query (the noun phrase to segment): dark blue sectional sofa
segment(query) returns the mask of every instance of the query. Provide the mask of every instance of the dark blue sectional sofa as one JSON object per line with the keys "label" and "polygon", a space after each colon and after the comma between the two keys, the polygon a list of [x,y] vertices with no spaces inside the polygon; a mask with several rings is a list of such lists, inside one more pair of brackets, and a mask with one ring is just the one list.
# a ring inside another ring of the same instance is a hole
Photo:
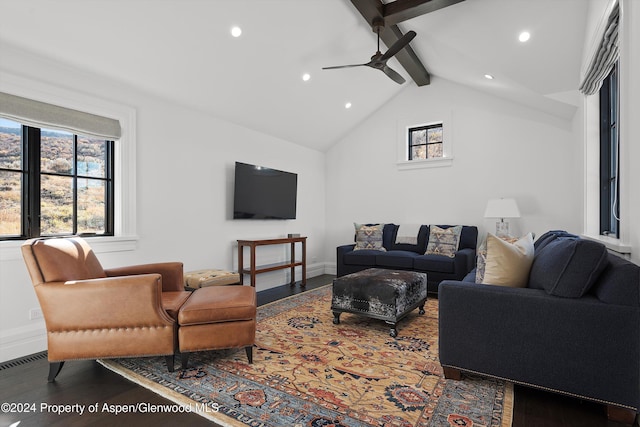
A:
{"label": "dark blue sectional sofa", "polygon": [[[371,268],[379,268],[414,271],[427,273],[428,293],[438,293],[438,284],[443,280],[461,280],[475,267],[478,230],[476,226],[463,226],[460,237],[459,248],[454,258],[440,255],[425,255],[429,236],[429,225],[422,225],[419,230],[416,245],[404,244],[395,244],[399,226],[393,223],[384,225],[383,232],[383,246],[387,251],[367,250],[354,250],[355,244],[344,245],[337,247],[337,277]],[[449,225],[440,225],[441,228],[449,228]]]}
{"label": "dark blue sectional sofa", "polygon": [[632,423],[640,407],[640,266],[609,253],[602,244],[560,231],[551,231],[541,236],[534,244],[535,253],[527,287],[515,288],[474,283],[474,271],[464,281],[443,281],[439,289],[439,357],[447,378],[460,379],[461,370],[504,379],[517,383],[595,401],[606,405],[611,419]]}

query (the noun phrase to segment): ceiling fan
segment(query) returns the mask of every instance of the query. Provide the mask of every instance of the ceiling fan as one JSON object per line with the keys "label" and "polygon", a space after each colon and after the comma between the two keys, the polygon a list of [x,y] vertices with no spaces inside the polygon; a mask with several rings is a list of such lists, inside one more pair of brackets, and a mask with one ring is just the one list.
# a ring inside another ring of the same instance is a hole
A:
{"label": "ceiling fan", "polygon": [[412,31],[408,32],[395,42],[384,54],[380,52],[380,33],[384,28],[384,21],[381,19],[375,19],[372,26],[373,31],[377,33],[377,44],[378,48],[376,53],[371,58],[369,62],[361,64],[345,65],[339,66],[323,67],[323,70],[346,68],[365,66],[380,70],[398,84],[402,84],[406,81],[401,75],[387,65],[387,61],[404,48],[416,36],[416,32]]}

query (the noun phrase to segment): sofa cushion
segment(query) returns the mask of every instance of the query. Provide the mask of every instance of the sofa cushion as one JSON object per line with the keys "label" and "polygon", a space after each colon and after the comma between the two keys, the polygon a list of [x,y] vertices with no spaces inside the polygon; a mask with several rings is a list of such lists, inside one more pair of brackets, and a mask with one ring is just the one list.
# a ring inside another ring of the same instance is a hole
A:
{"label": "sofa cushion", "polygon": [[537,252],[532,265],[529,280],[529,287],[546,290],[548,294],[562,297],[577,298],[581,297],[590,289],[607,265],[607,249],[602,243],[568,236],[555,238]]}
{"label": "sofa cushion", "polygon": [[598,299],[606,303],[636,307],[640,307],[640,266],[614,255],[608,255],[608,264],[607,266],[593,287],[592,291]]}
{"label": "sofa cushion", "polygon": [[371,266],[372,267],[376,265],[376,256],[381,253],[379,250],[356,250],[345,253],[343,257],[343,261],[345,265]]}
{"label": "sofa cushion", "polygon": [[560,237],[567,237],[578,238],[578,236],[567,232],[562,230],[550,230],[539,237],[534,243],[534,247],[536,251],[540,251],[548,244],[556,239]]}
{"label": "sofa cushion", "polygon": [[455,257],[455,253],[458,249],[462,227],[461,225],[447,228],[442,228],[436,225],[432,225],[430,228],[429,238],[425,255],[444,255],[452,258]]}
{"label": "sofa cushion", "polygon": [[413,268],[414,258],[418,256],[415,252],[409,251],[394,251],[383,252],[376,255],[376,265],[382,267],[396,268],[403,269],[409,269]]}
{"label": "sofa cushion", "polygon": [[486,260],[482,282],[484,284],[488,284],[513,287],[526,287],[534,255],[533,235],[530,233],[523,237],[512,243],[489,233],[486,240]]}
{"label": "sofa cushion", "polygon": [[414,258],[414,269],[418,271],[448,273],[455,273],[455,259],[447,256],[430,254],[428,255],[421,255]]}
{"label": "sofa cushion", "polygon": [[[423,254],[426,250],[427,243],[429,235],[429,225],[421,225],[417,231],[416,242],[415,244],[405,243],[397,243],[398,236],[398,232],[403,233],[400,230],[400,226],[394,224],[391,233],[390,246],[385,246],[389,250],[411,251],[417,254]],[[386,244],[386,238],[384,240]]]}
{"label": "sofa cushion", "polygon": [[386,250],[383,245],[383,232],[384,224],[367,225],[354,223],[356,234],[356,245],[354,250],[373,250],[384,251]]}

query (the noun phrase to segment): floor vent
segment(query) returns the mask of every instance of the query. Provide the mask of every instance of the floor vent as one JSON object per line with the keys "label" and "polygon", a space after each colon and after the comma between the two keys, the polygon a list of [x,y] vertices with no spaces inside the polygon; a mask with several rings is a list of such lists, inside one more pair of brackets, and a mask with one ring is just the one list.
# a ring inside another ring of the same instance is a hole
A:
{"label": "floor vent", "polygon": [[0,370],[3,370],[27,364],[34,361],[45,359],[47,359],[47,351],[41,352],[19,358],[4,362],[0,364]]}

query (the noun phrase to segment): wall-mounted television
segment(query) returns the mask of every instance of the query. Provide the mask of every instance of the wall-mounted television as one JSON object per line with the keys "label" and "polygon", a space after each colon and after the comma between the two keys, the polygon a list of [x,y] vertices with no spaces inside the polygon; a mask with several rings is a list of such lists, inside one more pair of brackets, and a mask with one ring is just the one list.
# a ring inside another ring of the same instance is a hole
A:
{"label": "wall-mounted television", "polygon": [[236,162],[235,167],[234,202],[234,219],[296,219],[297,188],[297,174],[260,166]]}

